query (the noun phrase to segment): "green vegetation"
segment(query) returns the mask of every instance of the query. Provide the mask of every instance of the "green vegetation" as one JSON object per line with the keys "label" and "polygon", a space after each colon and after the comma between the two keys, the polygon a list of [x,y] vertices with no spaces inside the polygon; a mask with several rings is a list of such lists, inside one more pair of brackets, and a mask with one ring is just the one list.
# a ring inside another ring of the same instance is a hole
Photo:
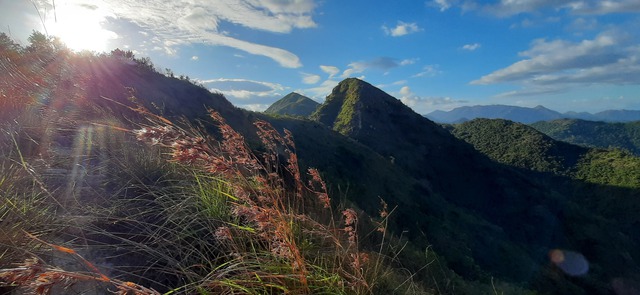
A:
{"label": "green vegetation", "polygon": [[572,119],[562,119],[564,120],[543,121],[532,124],[531,126],[555,139],[589,147],[610,148],[626,149],[637,156],[640,156],[640,121],[621,123],[598,122]]}
{"label": "green vegetation", "polygon": [[266,109],[264,113],[270,114],[285,115],[301,117],[307,117],[313,113],[317,108],[320,104],[307,97],[294,92],[292,92],[281,99],[275,102]]}
{"label": "green vegetation", "polygon": [[543,172],[551,172],[561,174],[566,174],[570,172],[577,161],[586,150],[554,140],[530,127],[523,124],[501,119],[476,119],[460,124],[453,125],[452,134],[461,139],[471,144],[478,150],[498,162],[522,168]]}
{"label": "green vegetation", "polygon": [[327,98],[324,104],[321,105],[311,117],[311,118],[331,127],[334,130],[342,134],[347,135],[353,131],[353,124],[358,124],[356,105],[360,103],[359,100],[362,96],[361,81],[354,78],[350,78],[341,82]]}
{"label": "green vegetation", "polygon": [[[113,291],[123,294],[362,294],[386,292],[429,294],[430,290],[403,269],[397,256],[400,251],[387,228],[391,208],[379,199],[375,201],[379,216],[371,217],[339,200],[331,201],[328,187],[318,170],[300,168],[292,134],[285,131],[284,137],[270,125],[232,107],[221,96],[201,91],[200,87],[157,73],[146,59],[131,65],[137,59],[129,53],[117,51],[107,55],[75,55],[63,49],[51,49],[56,65],[37,75],[44,83],[27,92],[22,88],[3,87],[3,103],[13,104],[1,116],[1,194],[0,287],[41,294],[62,290],[73,293]],[[171,94],[196,100],[182,105],[196,105],[198,100],[213,100],[208,106],[218,108],[219,112],[182,108],[164,108],[178,102],[168,99]],[[21,69],[13,65],[34,66],[29,52],[16,47],[16,58],[7,66],[16,71],[4,75],[19,76]],[[231,122],[242,128],[258,131],[247,140],[259,140],[255,153],[231,126]],[[160,94],[152,101],[135,98],[133,94]],[[206,127],[193,127],[203,114],[209,117]],[[135,91],[125,88],[116,78],[137,84]],[[192,122],[168,119],[179,115],[189,115]],[[119,75],[103,80],[109,74],[102,71],[118,71]],[[84,67],[88,61],[101,66]],[[250,126],[242,125],[250,120],[256,123]],[[152,145],[140,145],[136,138]],[[68,80],[86,84],[72,85]]]}
{"label": "green vegetation", "polygon": [[[310,120],[243,111],[232,106],[222,95],[213,93],[170,71],[158,72],[149,60],[118,49],[108,54],[71,53],[51,40],[38,35],[29,50],[0,38],[7,59],[2,60],[1,84],[0,133],[0,191],[3,205],[0,209],[0,287],[25,289],[34,293],[98,293],[110,290],[120,294],[574,294],[612,293],[612,280],[632,280],[640,259],[638,159],[625,152],[594,150],[558,142],[524,125],[501,120],[478,120],[450,127],[454,134],[415,113],[399,101],[362,80],[348,79],[340,83]],[[563,249],[582,254],[589,263],[589,273],[571,277],[547,257],[550,250]]]}
{"label": "green vegetation", "polygon": [[[475,120],[452,126],[451,130],[454,135],[471,144],[477,149],[499,163],[540,172],[550,172],[555,174],[573,177],[590,183],[635,189],[640,188],[640,172],[639,168],[640,158],[626,151],[618,149],[607,150],[599,149],[591,149],[577,146],[553,139],[529,126],[522,124],[500,119],[477,119]],[[633,123],[621,124],[590,122],[584,122],[584,124],[605,124],[602,126],[622,126]],[[540,122],[533,125],[541,125],[550,126],[546,123]],[[554,121],[556,125],[562,121]]]}
{"label": "green vegetation", "polygon": [[610,185],[636,189],[640,189],[640,158],[622,150],[609,150],[593,149],[580,161],[576,175],[577,178],[593,183]]}

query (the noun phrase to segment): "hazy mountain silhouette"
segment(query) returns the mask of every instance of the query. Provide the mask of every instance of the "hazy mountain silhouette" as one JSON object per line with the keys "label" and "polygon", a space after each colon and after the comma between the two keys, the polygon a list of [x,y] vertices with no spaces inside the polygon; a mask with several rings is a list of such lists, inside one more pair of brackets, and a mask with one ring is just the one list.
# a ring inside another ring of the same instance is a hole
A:
{"label": "hazy mountain silhouette", "polygon": [[628,110],[612,110],[604,111],[593,114],[585,112],[572,112],[562,113],[548,109],[542,106],[537,106],[533,108],[503,105],[480,105],[476,106],[464,106],[448,111],[444,111],[436,110],[424,116],[439,123],[459,123],[477,118],[500,119],[504,119],[527,124],[542,121],[546,121],[567,118],[572,118],[597,121],[622,122],[640,120],[640,111]]}

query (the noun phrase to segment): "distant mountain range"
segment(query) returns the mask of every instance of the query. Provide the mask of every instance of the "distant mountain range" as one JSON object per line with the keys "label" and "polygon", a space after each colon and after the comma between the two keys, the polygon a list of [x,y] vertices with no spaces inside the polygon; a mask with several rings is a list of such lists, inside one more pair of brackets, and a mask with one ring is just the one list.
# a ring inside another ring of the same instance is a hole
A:
{"label": "distant mountain range", "polygon": [[571,112],[561,113],[541,106],[537,106],[532,108],[503,105],[479,105],[475,106],[467,106],[456,108],[450,111],[443,111],[437,110],[424,116],[438,123],[460,123],[478,118],[499,119],[505,119],[517,122],[528,124],[540,121],[546,121],[566,118],[588,120],[593,121],[622,122],[635,121],[640,120],[640,110],[607,110],[593,114],[585,112]]}
{"label": "distant mountain range", "polygon": [[312,114],[317,108],[320,104],[313,100],[307,97],[297,93],[292,92],[275,102],[266,109],[264,113],[270,114],[274,114],[306,117]]}

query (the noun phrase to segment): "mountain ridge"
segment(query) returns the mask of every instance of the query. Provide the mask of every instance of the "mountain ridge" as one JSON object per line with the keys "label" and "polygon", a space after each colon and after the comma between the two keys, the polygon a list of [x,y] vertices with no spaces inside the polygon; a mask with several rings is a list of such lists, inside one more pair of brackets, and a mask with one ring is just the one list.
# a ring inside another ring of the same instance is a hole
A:
{"label": "mountain ridge", "polygon": [[[182,123],[196,127],[202,137],[220,137],[209,115],[209,110],[218,112],[241,136],[259,156],[266,146],[254,134],[256,120],[269,121],[278,131],[285,128],[291,131],[293,143],[286,146],[297,151],[302,168],[317,167],[325,179],[337,210],[353,206],[365,211],[358,216],[369,227],[362,231],[375,234],[382,201],[387,202],[392,213],[386,221],[401,246],[391,257],[432,289],[430,293],[485,294],[504,290],[508,293],[531,294],[528,289],[550,294],[613,294],[612,280],[633,278],[638,272],[640,219],[636,213],[640,205],[633,196],[638,194],[634,177],[639,171],[638,158],[622,153],[587,149],[554,141],[527,126],[502,120],[469,122],[466,126],[467,142],[451,134],[451,126],[441,126],[414,112],[399,100],[364,81],[351,78],[340,82],[309,120],[251,112],[234,107],[220,94],[214,94],[189,82],[160,74],[145,60],[124,60],[113,53],[109,56],[84,56],[74,63],[61,58],[46,70],[53,76],[34,97],[44,92],[53,103],[40,106],[52,118],[61,118],[52,129],[42,131],[45,140],[54,132],[79,136],[66,142],[79,152],[93,141],[91,131],[104,127],[96,116],[102,115],[113,133],[134,138],[134,129],[155,126],[151,120],[136,120],[135,114],[142,112],[153,118],[183,119]],[[132,198],[138,200],[142,207],[122,207],[133,213],[140,208],[143,213],[154,196],[145,189],[151,187],[165,188],[165,172],[151,165],[140,170],[141,188],[130,185],[138,179],[122,173],[126,185],[104,198],[119,196],[129,205]],[[549,260],[548,253],[564,248],[585,257],[591,267],[585,275],[572,276],[563,272],[561,264]],[[588,150],[589,159],[560,158],[571,149]],[[207,238],[215,248],[218,244],[209,231],[189,231],[196,241]],[[115,162],[127,165],[138,157],[161,163],[163,159],[145,155],[128,158],[114,158]],[[563,166],[581,166],[581,179],[572,179]],[[152,223],[159,216],[123,215]],[[170,258],[177,254],[175,262],[200,251],[166,254]],[[487,140],[484,145],[496,149],[483,151],[473,140]],[[369,233],[360,241],[377,240],[370,244],[377,249],[379,241]],[[165,287],[180,288],[178,279],[170,279]],[[96,146],[90,151],[108,157],[108,152]],[[281,158],[274,170],[289,169]],[[314,239],[300,244],[315,251]],[[79,167],[67,157],[62,165]],[[119,227],[106,218],[107,229]],[[257,179],[249,181],[253,188],[260,187]],[[153,250],[136,256],[153,257]],[[206,277],[213,273],[202,264]],[[43,158],[37,148],[34,159]],[[494,285],[494,278],[507,285]],[[183,219],[191,224],[192,216],[188,215]],[[34,137],[23,140],[33,145]],[[164,235],[152,234],[165,242]],[[109,263],[114,255],[102,258]],[[98,132],[94,142],[102,142]],[[179,206],[195,212],[197,208]],[[176,233],[183,234],[183,228],[178,227]],[[171,270],[172,261],[163,270]],[[154,272],[151,264],[145,271]],[[55,145],[45,141],[41,146]],[[120,175],[123,169],[112,169]],[[435,260],[439,266],[429,267]],[[93,198],[98,190],[89,192]],[[533,159],[519,162],[520,158]]]}
{"label": "mountain ridge", "polygon": [[619,122],[633,121],[640,120],[640,110],[606,110],[593,114],[586,112],[569,112],[561,113],[544,107],[540,105],[532,108],[506,105],[478,105],[474,106],[465,106],[446,111],[437,110],[423,116],[440,123],[460,123],[478,118],[497,119],[504,119],[527,124],[534,123],[540,121],[548,121],[566,118],[579,119],[594,121]]}
{"label": "mountain ridge", "polygon": [[[479,267],[516,281],[534,275],[541,262],[539,254],[545,249],[566,243],[564,233],[557,231],[559,224],[576,230],[585,224],[595,224],[596,220],[580,210],[570,209],[578,206],[549,188],[542,178],[512,166],[497,164],[476,150],[469,144],[456,138],[439,125],[417,114],[407,107],[397,104],[398,100],[367,83],[356,79],[348,79],[336,86],[323,105],[313,114],[312,118],[372,149],[407,171],[429,190],[412,198],[413,208],[399,208],[396,215],[405,222],[400,225],[411,223],[425,233],[437,252],[449,257],[452,268],[466,277],[473,277],[480,274],[473,269]],[[454,245],[450,240],[442,239],[443,229],[433,226],[432,222],[439,222],[459,232],[466,232],[465,237],[456,238]],[[521,266],[505,267],[496,265],[485,257],[495,255],[495,247],[504,249],[501,258]],[[447,216],[451,214],[467,217],[455,220],[440,219],[432,216]],[[459,248],[460,244],[473,245],[471,253]],[[567,219],[582,219],[584,224],[570,224]],[[484,235],[495,237],[490,243]],[[378,128],[377,122],[386,126]],[[526,227],[522,224],[538,224]]]}

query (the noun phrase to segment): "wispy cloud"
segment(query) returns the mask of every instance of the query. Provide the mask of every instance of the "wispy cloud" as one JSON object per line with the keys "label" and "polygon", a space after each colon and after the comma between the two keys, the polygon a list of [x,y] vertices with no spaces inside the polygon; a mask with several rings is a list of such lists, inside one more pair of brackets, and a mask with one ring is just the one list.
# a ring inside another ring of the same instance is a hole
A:
{"label": "wispy cloud", "polygon": [[469,51],[474,51],[480,48],[481,46],[482,45],[478,43],[475,43],[471,44],[466,44],[461,47],[461,49]]}
{"label": "wispy cloud", "polygon": [[324,72],[328,74],[329,74],[329,78],[331,78],[336,75],[340,72],[340,69],[334,66],[320,65],[320,69]]}
{"label": "wispy cloud", "polygon": [[301,73],[302,75],[302,80],[304,84],[314,84],[318,83],[321,79],[321,76],[315,74]]}
{"label": "wispy cloud", "polygon": [[191,60],[195,61],[199,60],[199,57],[194,55],[194,56],[191,57]]}
{"label": "wispy cloud", "polygon": [[437,109],[445,110],[449,110],[466,104],[468,101],[464,100],[460,100],[449,97],[422,97],[417,95],[413,93],[409,86],[403,86],[397,94],[396,94],[404,104],[411,108],[416,112],[420,114],[426,114]]}
{"label": "wispy cloud", "polygon": [[228,98],[245,100],[258,97],[269,97],[281,95],[280,91],[285,89],[281,84],[243,79],[235,79],[219,78],[221,79],[200,80],[198,82],[208,87],[212,91],[223,93],[226,96],[231,96]]}
{"label": "wispy cloud", "polygon": [[575,14],[591,14],[600,15],[614,13],[621,13],[640,12],[640,2],[636,0],[610,0],[606,1],[598,0],[559,0],[555,1],[543,0],[493,1],[491,2],[472,0],[463,1],[459,0],[434,0],[427,3],[443,12],[455,6],[459,6],[463,11],[474,10],[501,17],[507,17],[523,13],[534,13],[546,10],[554,10],[556,11],[565,10]]}
{"label": "wispy cloud", "polygon": [[411,78],[426,77],[433,77],[438,75],[442,73],[441,69],[440,71],[438,65],[427,65],[423,67],[422,71],[418,73],[411,76]]}
{"label": "wispy cloud", "polygon": [[385,71],[385,72],[397,67],[409,65],[415,63],[417,59],[408,59],[400,60],[388,57],[379,57],[372,60],[366,61],[359,61],[350,63],[346,69],[341,76],[343,78],[351,77],[356,74],[361,73],[368,69],[375,69]]}
{"label": "wispy cloud", "polygon": [[324,81],[319,85],[315,87],[300,90],[300,92],[309,97],[317,101],[323,101],[326,96],[330,94],[334,87],[338,85],[339,81],[330,79]]}
{"label": "wispy cloud", "polygon": [[503,83],[510,83],[522,86],[522,89],[501,94],[499,97],[525,96],[554,93],[564,91],[577,86],[585,87],[591,85],[640,85],[640,58],[640,45],[631,43],[626,34],[613,31],[606,31],[591,39],[586,39],[579,42],[574,42],[563,40],[548,41],[543,39],[535,40],[529,50],[519,53],[524,59],[491,73],[471,82],[471,84],[480,85]]}
{"label": "wispy cloud", "polygon": [[237,107],[252,111],[257,112],[261,112],[265,110],[269,107],[270,104],[238,104]]}
{"label": "wispy cloud", "polygon": [[[90,4],[97,11],[102,11],[113,17],[136,24],[152,37],[156,37],[172,44],[165,44],[165,48],[172,48],[178,45],[197,43],[202,43],[218,46],[226,46],[238,49],[251,54],[265,56],[272,59],[284,67],[295,68],[302,66],[301,62],[295,54],[283,49],[242,40],[242,36],[231,36],[227,33],[220,30],[220,24],[225,23],[232,26],[240,26],[251,29],[275,33],[288,33],[295,29],[304,29],[317,27],[311,16],[316,5],[313,0],[280,1],[268,0],[231,0],[209,1],[177,0],[173,1],[155,0],[142,1],[120,0],[102,1],[74,0],[81,4]],[[48,1],[36,1],[42,5]]]}
{"label": "wispy cloud", "polygon": [[453,4],[451,0],[435,0],[427,2],[428,5],[438,8],[441,11],[445,11],[449,9]]}
{"label": "wispy cloud", "polygon": [[407,23],[400,21],[398,21],[396,26],[391,28],[384,25],[383,24],[382,29],[385,33],[385,34],[389,35],[393,37],[398,37],[418,32],[423,30],[415,23]]}

